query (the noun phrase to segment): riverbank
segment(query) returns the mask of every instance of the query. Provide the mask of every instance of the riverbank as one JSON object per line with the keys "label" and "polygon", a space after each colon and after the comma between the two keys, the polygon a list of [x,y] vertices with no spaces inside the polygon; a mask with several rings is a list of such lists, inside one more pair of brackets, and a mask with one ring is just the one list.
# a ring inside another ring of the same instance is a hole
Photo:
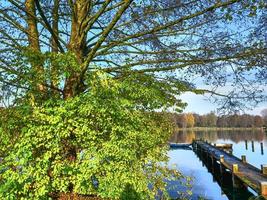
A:
{"label": "riverbank", "polygon": [[258,130],[256,131],[260,130],[264,131],[265,130],[261,127],[250,127],[244,128],[246,127],[199,127],[183,128],[177,128],[176,126],[175,131],[249,131]]}

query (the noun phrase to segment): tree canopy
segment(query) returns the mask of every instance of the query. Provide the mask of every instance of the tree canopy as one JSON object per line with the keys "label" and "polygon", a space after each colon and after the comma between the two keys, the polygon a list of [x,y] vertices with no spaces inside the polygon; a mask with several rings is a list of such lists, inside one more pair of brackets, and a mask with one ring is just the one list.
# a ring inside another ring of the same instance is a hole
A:
{"label": "tree canopy", "polygon": [[[170,0],[160,1],[108,0],[104,1],[96,0],[92,1],[78,0],[74,1],[56,0],[43,1],[37,0],[5,0],[1,2],[0,15],[0,32],[1,36],[0,53],[1,87],[3,92],[2,98],[12,97],[10,101],[33,93],[36,98],[47,99],[52,97],[67,98],[90,90],[86,82],[91,72],[100,69],[116,79],[123,79],[133,73],[141,74],[145,73],[155,77],[156,81],[171,84],[180,91],[191,91],[195,89],[190,77],[203,76],[212,86],[212,95],[217,86],[224,86],[229,81],[240,89],[222,94],[222,96],[258,100],[260,88],[255,87],[248,92],[252,85],[254,78],[265,81],[266,72],[266,15],[265,4],[264,0],[246,1],[235,0],[219,1],[174,1]],[[252,79],[247,76],[252,73],[256,76]],[[228,105],[234,105],[236,100],[232,100]],[[243,91],[242,96],[236,92]],[[205,89],[198,92],[207,92]]]}

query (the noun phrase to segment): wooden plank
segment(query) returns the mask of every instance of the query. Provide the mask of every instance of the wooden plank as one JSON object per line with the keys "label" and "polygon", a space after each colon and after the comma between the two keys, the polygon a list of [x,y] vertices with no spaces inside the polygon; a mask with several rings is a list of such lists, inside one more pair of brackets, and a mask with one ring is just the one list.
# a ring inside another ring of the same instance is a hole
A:
{"label": "wooden plank", "polygon": [[214,146],[218,148],[228,149],[229,147],[231,150],[233,145],[231,144],[219,143],[215,143]]}
{"label": "wooden plank", "polygon": [[180,148],[186,147],[184,148],[189,147],[193,144],[187,143],[169,143],[169,146],[172,148],[177,148],[182,147]]}
{"label": "wooden plank", "polygon": [[218,160],[225,168],[229,170],[237,177],[246,185],[250,187],[254,190],[259,194],[264,196],[265,199],[267,199],[267,175],[264,173],[259,169],[252,165],[246,162],[244,158],[242,160],[216,147],[202,141],[195,141],[198,146],[204,151],[211,155],[214,159]]}

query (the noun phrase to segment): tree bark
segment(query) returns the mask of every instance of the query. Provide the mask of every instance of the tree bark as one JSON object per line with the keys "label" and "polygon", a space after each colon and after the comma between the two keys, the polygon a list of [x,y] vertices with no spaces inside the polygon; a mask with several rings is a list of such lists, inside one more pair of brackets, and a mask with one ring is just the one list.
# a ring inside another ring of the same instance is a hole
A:
{"label": "tree bark", "polygon": [[[58,25],[59,21],[59,6],[60,0],[54,0],[54,6],[52,12],[52,28],[54,33],[57,39],[59,36],[59,29]],[[59,82],[59,76],[57,68],[55,67],[53,63],[52,62],[51,71],[51,86],[54,88],[58,88]],[[59,48],[57,44],[58,44],[52,34],[51,36],[51,40],[52,52],[57,53],[59,52]],[[52,90],[51,92],[53,96],[59,96],[58,91]]]}
{"label": "tree bark", "polygon": [[[91,3],[91,1],[83,0],[77,0],[76,2],[71,5],[72,9],[72,20],[71,33],[70,40],[68,46],[69,51],[73,52],[76,56],[78,63],[80,67],[81,68],[86,52],[86,39],[87,35],[86,26],[86,19],[90,13]],[[69,77],[66,78],[64,89],[64,99],[70,98],[73,97],[83,91],[83,82],[80,78],[81,73],[77,72],[71,72]]]}
{"label": "tree bark", "polygon": [[[27,15],[27,33],[28,37],[29,47],[33,53],[40,53],[39,33],[38,32],[36,17],[36,9],[34,0],[25,0],[25,7]],[[36,77],[38,77],[38,79],[36,79],[35,88],[40,94],[41,95],[38,95],[43,97],[45,95],[46,89],[44,85],[44,70],[42,64],[43,63],[38,64],[34,63],[31,63],[33,69],[36,73]]]}

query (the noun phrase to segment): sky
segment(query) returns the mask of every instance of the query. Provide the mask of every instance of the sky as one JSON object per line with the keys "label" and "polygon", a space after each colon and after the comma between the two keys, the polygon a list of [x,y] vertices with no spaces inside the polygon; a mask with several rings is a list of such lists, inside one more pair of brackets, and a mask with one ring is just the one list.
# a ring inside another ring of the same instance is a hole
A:
{"label": "sky", "polygon": [[[216,111],[219,107],[219,106],[215,104],[210,102],[207,98],[207,95],[206,97],[202,95],[197,95],[193,93],[189,92],[185,92],[187,93],[182,94],[180,98],[189,105],[185,108],[184,112],[191,112],[200,114],[204,114],[208,113],[212,111]],[[263,102],[258,105],[250,110],[248,110],[248,109],[244,111],[245,113],[255,115],[260,115],[260,113],[263,109],[267,108],[267,102]]]}

